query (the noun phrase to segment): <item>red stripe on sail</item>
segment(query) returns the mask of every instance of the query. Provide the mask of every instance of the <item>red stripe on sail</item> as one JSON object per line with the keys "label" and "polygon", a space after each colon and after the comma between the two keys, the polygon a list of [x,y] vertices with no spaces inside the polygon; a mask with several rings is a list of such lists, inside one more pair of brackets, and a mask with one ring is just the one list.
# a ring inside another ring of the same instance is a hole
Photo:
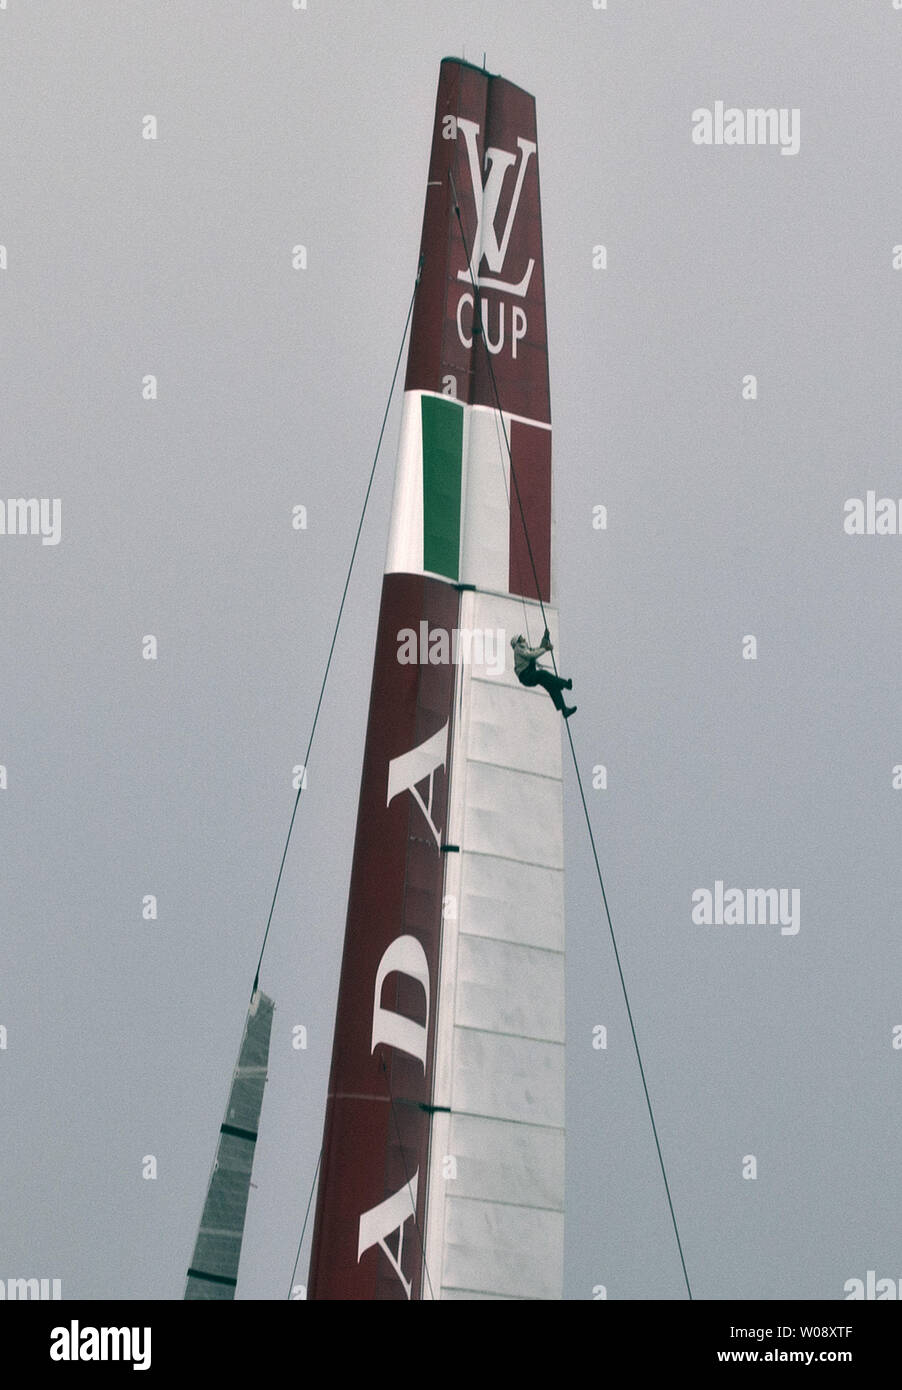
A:
{"label": "red stripe on sail", "polygon": [[[457,280],[457,271],[466,267],[462,236],[455,211],[451,175],[461,201],[460,208],[465,237],[471,245],[478,225],[466,160],[457,158],[458,140],[444,137],[460,114],[485,128],[488,77],[485,73],[453,60],[443,60],[440,70],[421,243],[422,270],[413,316],[405,389],[445,392],[466,403],[470,398],[471,348],[461,341],[457,326],[457,302],[466,287]],[[453,378],[454,392],[447,392],[447,377]]]}
{"label": "red stripe on sail", "polygon": [[[533,264],[525,294],[481,286],[482,315],[488,344],[495,350],[481,349],[474,353],[474,377],[470,401],[485,405],[499,406],[504,410],[548,423],[551,419],[547,350],[547,336],[538,161],[538,150],[526,152],[519,143],[537,144],[535,100],[530,94],[502,78],[490,81],[487,109],[487,129],[482,131],[481,165],[487,148],[494,148],[517,157],[505,175],[493,221],[499,243],[510,221],[510,234],[500,271],[496,273],[484,255],[480,265],[480,277],[518,283]],[[526,167],[519,199],[512,213],[518,175],[524,159]]]}
{"label": "red stripe on sail", "polygon": [[512,474],[510,486],[510,555],[509,586],[512,593],[548,602],[551,596],[551,431],[530,426],[520,421],[511,420],[509,434],[512,462]]}
{"label": "red stripe on sail", "polygon": [[[400,664],[398,632],[407,627],[419,635],[420,621],[450,633],[458,622],[459,594],[452,586],[421,576],[392,573],[384,577],[357,824],[308,1293],[310,1299],[370,1300],[407,1298],[401,1280],[378,1243],[357,1256],[361,1217],[407,1187],[417,1174],[417,1225],[424,1231],[430,1116],[425,1108],[432,1100],[434,1031],[437,1008],[444,856],[419,803],[403,788],[389,802],[389,764],[448,727],[447,760],[434,774],[430,819],[443,840],[446,823],[455,667],[450,664]],[[430,985],[425,1069],[416,1056],[386,1042],[372,1049],[375,1006],[424,1024],[424,992],[414,977],[396,970],[386,975],[378,1001],[375,994],[377,973],[398,938],[413,938],[425,957]],[[404,1221],[401,1269],[415,1299],[421,1297],[422,1251],[414,1220]],[[397,1258],[397,1230],[387,1245]],[[428,785],[420,783],[417,788],[428,806]]]}

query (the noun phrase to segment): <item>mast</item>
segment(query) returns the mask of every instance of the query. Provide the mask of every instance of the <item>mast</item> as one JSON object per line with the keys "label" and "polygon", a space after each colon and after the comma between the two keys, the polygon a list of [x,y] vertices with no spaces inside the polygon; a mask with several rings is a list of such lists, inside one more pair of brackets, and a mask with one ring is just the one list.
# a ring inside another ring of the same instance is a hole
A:
{"label": "mast", "polygon": [[536,646],[546,622],[557,642],[551,563],[551,427],[534,98],[511,83],[455,58],[441,65],[390,533],[378,628],[309,1282],[311,1299],[560,1298],[563,1234],[563,861],[560,718],[542,689],[525,689],[514,677],[509,640],[520,631]]}

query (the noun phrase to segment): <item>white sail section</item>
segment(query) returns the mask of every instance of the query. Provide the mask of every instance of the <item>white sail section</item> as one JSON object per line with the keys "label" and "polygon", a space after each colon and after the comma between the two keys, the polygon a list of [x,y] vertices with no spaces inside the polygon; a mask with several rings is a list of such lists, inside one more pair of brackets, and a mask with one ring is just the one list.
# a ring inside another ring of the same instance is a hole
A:
{"label": "white sail section", "polygon": [[237,1066],[234,1071],[230,1091],[184,1295],[186,1300],[229,1300],[234,1298],[255,1147],[265,1085],[274,1003],[268,996],[257,990],[251,1000]]}
{"label": "white sail section", "polygon": [[[447,855],[428,1214],[424,1297],[448,1299],[558,1299],[562,1297],[564,1177],[564,945],[561,718],[544,689],[521,687],[514,674],[509,639],[529,626],[529,642],[538,644],[544,626],[539,605],[485,592],[462,593],[460,628],[501,631],[506,670],[494,675],[488,665],[465,664],[458,672],[459,704],[455,716],[448,840],[460,849]],[[556,637],[556,611],[545,606],[553,642]]]}

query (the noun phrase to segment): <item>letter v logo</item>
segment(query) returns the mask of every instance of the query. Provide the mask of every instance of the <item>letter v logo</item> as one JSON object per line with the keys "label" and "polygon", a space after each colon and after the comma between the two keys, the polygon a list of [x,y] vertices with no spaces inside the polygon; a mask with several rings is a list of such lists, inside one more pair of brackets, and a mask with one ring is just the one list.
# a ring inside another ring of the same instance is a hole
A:
{"label": "letter v logo", "polygon": [[[530,157],[537,149],[535,142],[518,138],[521,160],[503,234],[499,244],[495,223],[506,172],[516,161],[516,155],[493,147],[486,151],[487,176],[483,186],[479,163],[477,140],[479,124],[458,116],[457,127],[463,132],[468,153],[470,174],[476,209],[477,223],[469,266],[458,273],[458,279],[486,288],[492,288],[522,296],[526,294],[535,262],[531,257],[520,282],[504,281],[498,278],[502,271]],[[494,277],[480,277],[477,270],[484,255]]]}

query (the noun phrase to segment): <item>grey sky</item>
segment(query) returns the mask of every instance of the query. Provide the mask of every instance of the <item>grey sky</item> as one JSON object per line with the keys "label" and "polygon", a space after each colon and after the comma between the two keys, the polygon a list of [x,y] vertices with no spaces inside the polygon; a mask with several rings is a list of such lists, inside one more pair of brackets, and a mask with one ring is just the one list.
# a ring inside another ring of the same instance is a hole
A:
{"label": "grey sky", "polygon": [[[580,707],[573,728],[695,1296],[706,1298],[840,1298],[849,1277],[902,1277],[897,1024],[902,1024],[899,835],[901,537],[844,535],[843,502],[868,490],[899,498],[899,167],[900,12],[887,0],[814,6],[801,0],[635,0],[477,3],[253,0],[9,1],[0,14],[2,382],[2,497],[62,498],[62,541],[0,535],[0,757],[10,784],[0,795],[0,1016],[9,1044],[0,1054],[0,1277],[61,1277],[64,1297],[180,1298],[294,793],[416,265],[439,59],[464,53],[536,94],[553,408],[561,655]],[[284,1298],[319,1148],[399,411],[395,402],[261,980],[277,1004],[239,1297]],[[681,1298],[680,1269],[572,770],[565,781],[568,959],[568,1222],[565,1297]],[[715,104],[800,108],[801,148],[694,146],[691,112]],[[693,925],[692,891],[725,886],[801,889],[801,927]],[[758,376],[758,400],[741,399],[744,374]],[[141,638],[153,633],[160,659],[142,661]],[[308,1027],[308,1050],[291,1049],[294,1024]],[[608,791],[590,790],[598,763],[608,766]],[[158,400],[141,399],[145,374],[158,376]],[[741,659],[744,635],[757,636],[758,661]],[[158,117],[158,140],[141,139],[144,115]],[[290,528],[295,504],[308,508],[307,531]],[[148,893],[159,897],[158,921],[141,919]],[[608,530],[592,529],[595,505],[608,506]],[[758,1178],[742,1180],[743,1156],[757,1156]],[[141,1178],[145,1154],[157,1156],[158,1179]],[[294,245],[307,247],[307,270],[291,268]]]}

